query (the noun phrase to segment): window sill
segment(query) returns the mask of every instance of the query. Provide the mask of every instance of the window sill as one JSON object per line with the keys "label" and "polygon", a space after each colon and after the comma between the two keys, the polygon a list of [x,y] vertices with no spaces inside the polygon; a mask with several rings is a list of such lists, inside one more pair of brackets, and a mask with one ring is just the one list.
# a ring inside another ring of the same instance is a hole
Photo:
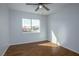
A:
{"label": "window sill", "polygon": [[22,32],[25,33],[41,33],[39,32]]}

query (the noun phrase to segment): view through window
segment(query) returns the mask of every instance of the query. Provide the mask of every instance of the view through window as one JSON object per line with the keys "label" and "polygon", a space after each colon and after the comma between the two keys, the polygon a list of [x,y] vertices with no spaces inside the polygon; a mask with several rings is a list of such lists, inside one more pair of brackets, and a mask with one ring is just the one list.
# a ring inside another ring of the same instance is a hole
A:
{"label": "view through window", "polygon": [[40,20],[38,19],[24,19],[23,17],[22,22],[22,28],[23,32],[40,32]]}

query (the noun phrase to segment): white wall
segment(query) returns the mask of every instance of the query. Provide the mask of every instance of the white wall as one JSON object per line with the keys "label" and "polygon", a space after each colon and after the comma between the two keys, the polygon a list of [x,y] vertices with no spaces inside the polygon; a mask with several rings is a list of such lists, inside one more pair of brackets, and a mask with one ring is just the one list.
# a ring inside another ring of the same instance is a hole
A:
{"label": "white wall", "polygon": [[[46,36],[46,16],[37,15],[30,13],[24,12],[13,10],[10,9],[10,43],[11,45],[25,43],[34,42],[38,41],[42,41],[47,39]],[[40,19],[40,28],[41,26],[40,30],[41,29],[40,32],[41,33],[26,33],[22,32],[22,18],[24,18],[29,19],[27,18],[36,19]]]}
{"label": "white wall", "polygon": [[60,10],[62,11],[60,11],[55,14],[53,14],[49,15],[48,20],[48,29],[49,27],[48,32],[48,36],[49,40],[53,39],[51,37],[51,31],[53,31],[56,36],[58,41],[60,42],[63,47],[70,49],[78,53],[79,53],[79,4],[71,4],[69,5],[68,5],[65,7]]}
{"label": "white wall", "polygon": [[0,55],[3,55],[5,51],[8,47],[9,35],[9,29],[8,16],[8,11],[7,4],[0,4]]}

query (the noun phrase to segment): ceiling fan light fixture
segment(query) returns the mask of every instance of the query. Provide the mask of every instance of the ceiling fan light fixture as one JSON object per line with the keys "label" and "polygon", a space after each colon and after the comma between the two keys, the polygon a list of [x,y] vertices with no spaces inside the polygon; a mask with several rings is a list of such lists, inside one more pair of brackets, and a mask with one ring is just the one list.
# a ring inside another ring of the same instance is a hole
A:
{"label": "ceiling fan light fixture", "polygon": [[42,5],[39,5],[39,8],[42,8]]}
{"label": "ceiling fan light fixture", "polygon": [[49,8],[44,5],[49,4],[47,3],[31,3],[29,4],[29,3],[25,5],[37,5],[37,8],[34,10],[37,11],[42,8],[43,8],[48,11],[51,10]]}

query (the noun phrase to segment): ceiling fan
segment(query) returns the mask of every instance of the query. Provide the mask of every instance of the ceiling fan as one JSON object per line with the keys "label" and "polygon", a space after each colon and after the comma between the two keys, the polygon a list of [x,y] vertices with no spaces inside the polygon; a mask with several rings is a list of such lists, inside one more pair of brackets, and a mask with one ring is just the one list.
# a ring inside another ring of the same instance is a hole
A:
{"label": "ceiling fan", "polygon": [[49,4],[51,3],[26,3],[26,5],[37,5],[37,8],[34,10],[37,11],[41,8],[43,8],[48,11],[51,10],[49,8],[44,5]]}

